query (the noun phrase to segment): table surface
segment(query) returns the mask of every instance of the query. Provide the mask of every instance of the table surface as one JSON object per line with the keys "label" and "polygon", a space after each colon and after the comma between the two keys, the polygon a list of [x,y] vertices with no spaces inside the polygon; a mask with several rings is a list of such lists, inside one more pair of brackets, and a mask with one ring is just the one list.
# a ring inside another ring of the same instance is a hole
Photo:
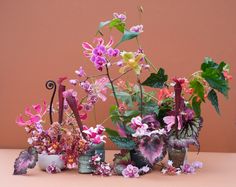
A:
{"label": "table surface", "polygon": [[[176,176],[163,175],[157,167],[150,173],[138,178],[124,178],[120,176],[103,177],[99,176],[92,176],[89,174],[78,174],[77,170],[69,170],[56,174],[49,174],[42,171],[37,167],[28,171],[28,175],[18,176],[12,175],[13,169],[13,164],[20,151],[16,149],[0,149],[0,179],[1,187],[42,187],[80,187],[134,187],[177,187],[182,186],[195,187],[236,187],[236,153],[208,153],[202,152],[198,154],[193,152],[188,153],[188,159],[190,162],[198,160],[204,163],[204,167],[196,172],[195,174],[188,174],[190,175],[183,174]],[[108,162],[112,161],[113,156],[117,151],[108,150],[106,153],[106,157]]]}

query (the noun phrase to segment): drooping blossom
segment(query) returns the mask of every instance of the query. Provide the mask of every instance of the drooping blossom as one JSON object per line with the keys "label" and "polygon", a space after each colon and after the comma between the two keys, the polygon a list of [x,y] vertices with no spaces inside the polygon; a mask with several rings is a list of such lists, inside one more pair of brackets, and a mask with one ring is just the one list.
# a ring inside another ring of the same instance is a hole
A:
{"label": "drooping blossom", "polygon": [[124,66],[122,66],[119,70],[120,73],[125,73],[126,70],[129,69],[129,68],[134,70],[137,75],[139,75],[141,71],[141,65],[139,63],[141,60],[145,55],[141,53],[140,53],[137,55],[136,56],[134,52],[127,52],[123,51],[122,53],[121,51],[121,54]]}
{"label": "drooping blossom", "polygon": [[137,167],[130,164],[128,165],[127,166],[122,172],[122,175],[126,178],[135,178],[139,177],[139,168],[137,168]]}
{"label": "drooping blossom", "polygon": [[32,105],[32,109],[31,110],[28,106],[25,110],[25,114],[28,118],[28,120],[24,120],[22,115],[21,115],[17,118],[16,123],[20,126],[25,126],[35,124],[39,122],[42,122],[43,121],[43,117],[47,112],[47,105],[45,101],[44,100],[42,107],[40,104]]}
{"label": "drooping blossom", "polygon": [[50,174],[54,174],[62,172],[61,171],[61,169],[57,166],[55,162],[53,162],[53,163],[49,165],[46,169],[46,172]]}
{"label": "drooping blossom", "polygon": [[111,37],[109,41],[105,46],[104,41],[102,38],[95,38],[94,43],[97,43],[95,47],[94,47],[90,44],[88,42],[84,42],[82,43],[82,47],[85,49],[84,54],[86,57],[90,58],[90,61],[93,62],[98,71],[102,71],[104,66],[107,64],[107,55],[111,57],[112,56],[116,56],[119,54],[119,50],[118,49],[114,49],[111,47],[113,44],[113,40]]}
{"label": "drooping blossom", "polygon": [[173,165],[173,161],[169,160],[168,159],[167,165],[160,171],[164,174],[173,175],[179,175],[181,173],[181,169],[179,168],[175,168]]}
{"label": "drooping blossom", "polygon": [[195,173],[196,170],[195,169],[191,164],[187,163],[185,163],[182,167],[181,165],[182,172],[187,174],[191,174]]}
{"label": "drooping blossom", "polygon": [[94,95],[95,95],[103,101],[106,101],[107,97],[105,96],[107,92],[107,84],[109,83],[109,79],[105,77],[102,77],[102,78],[95,80],[96,81],[92,84],[91,85],[92,90]]}
{"label": "drooping blossom", "polygon": [[126,15],[125,14],[113,13],[113,17],[117,19],[120,19],[123,23],[126,19]]}
{"label": "drooping blossom", "polygon": [[143,31],[143,25],[134,25],[136,26],[132,26],[130,29],[130,31],[140,33],[144,32]]}
{"label": "drooping blossom", "polygon": [[86,75],[86,74],[82,66],[79,66],[81,67],[77,70],[75,70],[76,75],[80,77],[85,77]]}
{"label": "drooping blossom", "polygon": [[90,161],[91,165],[93,169],[93,174],[96,175],[107,176],[111,176],[112,174],[112,168],[110,164],[105,162],[103,162],[101,161],[101,157],[97,154],[93,156],[92,157]]}
{"label": "drooping blossom", "polygon": [[172,92],[167,88],[162,88],[158,93],[157,100],[158,98],[158,105],[161,105],[164,99],[168,98],[173,97],[173,92]]}
{"label": "drooping blossom", "polygon": [[76,84],[77,86],[78,80],[74,79],[71,79],[70,81],[69,79],[69,83],[75,86]]}

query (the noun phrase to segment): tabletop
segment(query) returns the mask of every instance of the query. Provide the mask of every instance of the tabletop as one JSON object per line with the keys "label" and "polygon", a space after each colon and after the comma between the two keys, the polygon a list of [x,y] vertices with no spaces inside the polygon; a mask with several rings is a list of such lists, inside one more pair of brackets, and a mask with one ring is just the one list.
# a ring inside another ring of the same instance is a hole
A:
{"label": "tabletop", "polygon": [[[195,174],[183,174],[176,176],[170,176],[162,174],[158,168],[156,168],[150,173],[138,178],[125,178],[121,176],[113,176],[109,177],[93,176],[90,174],[78,174],[77,169],[64,171],[57,174],[49,174],[40,170],[37,166],[34,169],[28,170],[28,174],[21,176],[16,176],[12,175],[14,162],[20,151],[19,149],[0,149],[0,181],[1,187],[51,187],[98,187],[164,187],[202,187],[236,187],[236,153],[213,153],[201,152],[198,154],[194,152],[188,152],[188,158],[189,162],[196,161],[200,161],[204,164],[203,168],[198,170]],[[119,151],[106,150],[106,161],[111,162],[114,154]]]}

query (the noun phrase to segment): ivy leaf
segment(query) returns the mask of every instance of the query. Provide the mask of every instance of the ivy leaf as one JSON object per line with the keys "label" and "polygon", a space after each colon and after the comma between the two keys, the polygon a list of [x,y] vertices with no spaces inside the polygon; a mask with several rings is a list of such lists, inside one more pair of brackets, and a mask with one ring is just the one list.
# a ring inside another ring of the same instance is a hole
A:
{"label": "ivy leaf", "polygon": [[112,28],[114,27],[119,31],[123,33],[124,33],[125,29],[125,23],[123,22],[119,19],[114,19],[109,23],[109,27]]}
{"label": "ivy leaf", "polygon": [[168,75],[165,75],[165,70],[162,68],[160,68],[157,73],[151,73],[151,74],[142,84],[142,85],[151,87],[156,88],[162,88],[167,80],[168,79]]}
{"label": "ivy leaf", "polygon": [[228,96],[228,89],[229,91],[228,83],[224,78],[220,72],[216,69],[209,68],[207,69],[203,72],[202,71],[202,76],[209,84],[212,88],[220,92],[226,97]]}
{"label": "ivy leaf", "polygon": [[133,107],[133,105],[132,98],[130,94],[125,92],[116,92],[116,94],[117,98],[121,100],[122,102],[126,103],[129,107]]}
{"label": "ivy leaf", "polygon": [[220,114],[218,102],[218,100],[217,93],[213,90],[215,89],[211,89],[211,90],[208,94],[207,98],[211,101],[211,103],[214,107],[217,113]]}
{"label": "ivy leaf", "polygon": [[191,81],[190,84],[190,88],[193,88],[195,94],[200,97],[203,102],[204,100],[204,87],[201,82],[200,82],[196,79],[195,79]]}
{"label": "ivy leaf", "polygon": [[138,32],[135,32],[124,30],[124,33],[119,43],[119,44],[127,40],[130,40],[137,37],[139,34]]}
{"label": "ivy leaf", "polygon": [[119,148],[122,149],[131,150],[135,148],[136,147],[136,143],[132,140],[128,138],[116,136],[109,136],[110,140]]}
{"label": "ivy leaf", "polygon": [[110,136],[120,136],[118,132],[114,130],[109,128],[104,128],[106,129],[106,133]]}
{"label": "ivy leaf", "polygon": [[197,96],[195,96],[194,98],[193,96],[192,103],[192,107],[196,115],[197,116],[201,116],[201,111],[200,104],[201,106],[201,101],[197,101]]}
{"label": "ivy leaf", "polygon": [[35,148],[31,147],[29,147],[28,150],[21,151],[18,157],[15,161],[14,166],[14,175],[20,175],[25,174],[27,173],[27,169],[29,168],[31,169],[35,167],[36,163],[38,160],[38,154]]}
{"label": "ivy leaf", "polygon": [[110,117],[113,123],[115,124],[121,121],[120,116],[120,114],[117,106],[115,105],[114,105],[110,107],[110,111],[109,112],[111,117]]}
{"label": "ivy leaf", "polygon": [[159,111],[159,109],[158,105],[154,102],[150,101],[151,102],[148,102],[144,104],[143,105],[143,114],[146,115],[154,113],[158,115]]}

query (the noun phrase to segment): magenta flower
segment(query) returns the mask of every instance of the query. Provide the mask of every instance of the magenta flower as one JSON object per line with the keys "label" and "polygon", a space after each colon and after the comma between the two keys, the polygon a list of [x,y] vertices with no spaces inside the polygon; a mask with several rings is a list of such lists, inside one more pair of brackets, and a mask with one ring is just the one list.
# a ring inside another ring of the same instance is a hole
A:
{"label": "magenta flower", "polygon": [[137,129],[137,128],[142,126],[143,125],[142,122],[142,118],[139,116],[132,118],[131,121],[131,126],[133,129]]}
{"label": "magenta flower", "polygon": [[58,173],[62,171],[61,170],[55,163],[54,161],[53,163],[46,168],[46,172],[52,174]]}
{"label": "magenta flower", "polygon": [[80,67],[79,69],[75,71],[76,75],[80,76],[78,77],[82,77],[86,76],[86,74],[83,68],[84,67]]}
{"label": "magenta flower", "polygon": [[126,15],[124,14],[113,13],[113,17],[117,19],[120,19],[123,23],[126,19]]}
{"label": "magenta flower", "polygon": [[99,144],[103,142],[105,143],[106,142],[105,140],[106,136],[104,135],[102,135],[105,130],[105,129],[102,125],[98,124],[95,128],[93,127],[88,128],[88,127],[84,125],[83,128],[84,129],[83,132],[87,135],[87,139],[91,142],[95,144]]}
{"label": "magenta flower", "polygon": [[84,42],[82,43],[82,47],[85,49],[84,54],[86,57],[90,58],[90,61],[93,62],[97,70],[102,71],[103,67],[107,64],[106,55],[107,55],[110,57],[115,57],[119,55],[119,51],[120,50],[111,48],[111,47],[113,43],[113,39],[111,37],[109,41],[105,46],[104,41],[102,38],[95,38],[94,43],[96,43],[96,46],[94,47],[90,44],[88,42]]}
{"label": "magenta flower", "polygon": [[126,178],[135,178],[139,177],[139,168],[137,168],[137,167],[130,164],[122,171],[122,175]]}
{"label": "magenta flower", "polygon": [[25,121],[23,118],[23,116],[21,115],[17,118],[16,122],[19,126],[23,126],[35,124],[39,122],[44,121],[42,119],[45,114],[46,114],[47,110],[47,105],[45,101],[44,102],[42,107],[40,104],[32,105],[33,113],[29,107],[28,106],[25,110],[25,115],[29,117],[29,119]]}
{"label": "magenta flower", "polygon": [[196,161],[192,163],[192,165],[195,169],[199,169],[203,167],[203,163],[198,161]]}
{"label": "magenta flower", "polygon": [[143,25],[135,25],[137,26],[132,26],[130,29],[130,31],[140,33],[144,32],[143,31]]}
{"label": "magenta flower", "polygon": [[195,169],[191,164],[185,163],[182,167],[181,165],[182,172],[187,174],[191,174],[195,173]]}

